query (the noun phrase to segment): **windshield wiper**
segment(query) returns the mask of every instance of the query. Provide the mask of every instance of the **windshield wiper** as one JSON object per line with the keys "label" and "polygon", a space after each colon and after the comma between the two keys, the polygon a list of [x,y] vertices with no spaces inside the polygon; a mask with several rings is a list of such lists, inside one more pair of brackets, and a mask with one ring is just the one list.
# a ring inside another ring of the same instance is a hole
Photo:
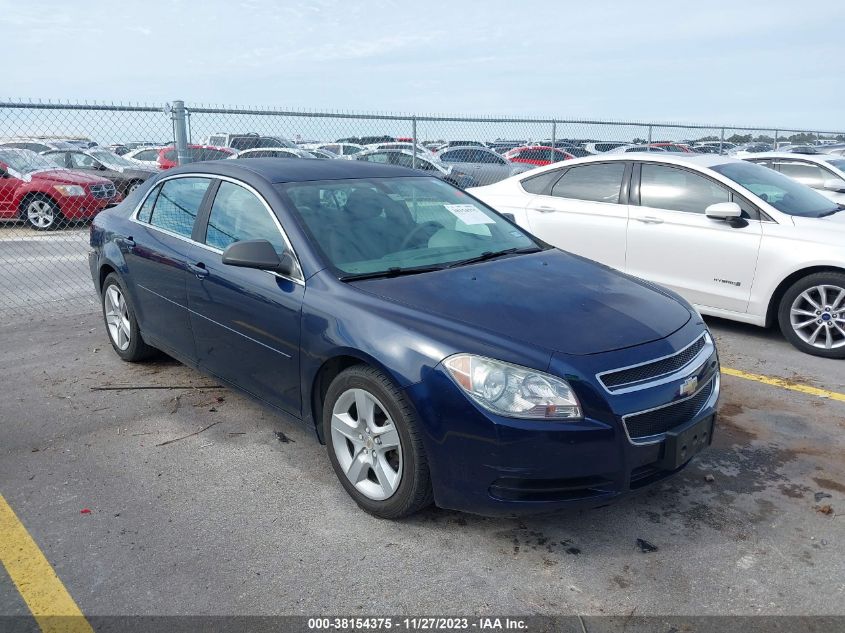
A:
{"label": "windshield wiper", "polygon": [[443,270],[445,266],[422,266],[418,267],[411,267],[407,268],[399,267],[392,267],[385,270],[371,272],[345,275],[338,278],[342,281],[351,281],[378,278],[386,278],[410,275]]}
{"label": "windshield wiper", "polygon": [[815,217],[821,218],[830,216],[842,211],[845,210],[845,206],[841,205],[838,205],[837,207],[827,212],[825,212]]}
{"label": "windshield wiper", "polygon": [[499,251],[486,251],[475,257],[457,261],[448,265],[447,268],[452,268],[474,263],[481,262],[497,258],[505,255],[519,253],[531,253],[538,252],[543,249],[532,246],[533,247],[513,248],[506,249]]}

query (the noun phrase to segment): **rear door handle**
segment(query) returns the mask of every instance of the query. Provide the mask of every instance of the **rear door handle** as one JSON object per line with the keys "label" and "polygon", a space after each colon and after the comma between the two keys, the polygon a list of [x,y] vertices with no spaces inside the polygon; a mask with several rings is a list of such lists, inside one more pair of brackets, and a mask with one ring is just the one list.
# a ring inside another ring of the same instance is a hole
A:
{"label": "rear door handle", "polygon": [[635,218],[638,221],[647,224],[660,224],[664,222],[664,220],[660,218],[652,216],[644,216]]}
{"label": "rear door handle", "polygon": [[201,262],[194,264],[189,264],[188,268],[198,279],[202,279],[208,276],[209,272],[205,265]]}
{"label": "rear door handle", "polygon": [[545,205],[541,205],[536,207],[536,210],[542,213],[546,213],[553,212],[556,210],[554,207]]}
{"label": "rear door handle", "polygon": [[119,241],[124,245],[130,250],[134,248],[136,244],[134,240],[131,236],[120,239],[122,240]]}

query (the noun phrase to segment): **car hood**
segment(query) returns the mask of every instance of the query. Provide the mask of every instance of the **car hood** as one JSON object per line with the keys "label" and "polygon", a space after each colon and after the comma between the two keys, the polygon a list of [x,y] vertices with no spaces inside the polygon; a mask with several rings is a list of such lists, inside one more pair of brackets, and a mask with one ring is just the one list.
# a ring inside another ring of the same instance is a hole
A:
{"label": "car hood", "polygon": [[28,174],[30,182],[40,182],[48,184],[66,184],[89,185],[111,183],[108,179],[95,175],[79,171],[64,169],[57,169],[55,170],[41,171]]}
{"label": "car hood", "polygon": [[845,230],[845,211],[841,211],[830,216],[819,218],[811,218],[796,216],[791,216],[796,227],[815,229],[823,234],[825,232],[829,230],[834,230],[838,236],[834,239],[841,240],[841,231]]}
{"label": "car hood", "polygon": [[580,355],[599,353],[635,346],[664,338],[684,326],[692,316],[689,310],[678,300],[648,284],[586,259],[555,249],[532,254],[513,256],[446,270],[400,277],[375,279],[352,282],[358,289],[423,312],[462,322],[511,339],[565,354]]}
{"label": "car hood", "polygon": [[113,170],[116,174],[125,179],[145,179],[150,177],[158,172],[158,170],[149,168],[133,167],[131,168],[127,167],[117,170]]}

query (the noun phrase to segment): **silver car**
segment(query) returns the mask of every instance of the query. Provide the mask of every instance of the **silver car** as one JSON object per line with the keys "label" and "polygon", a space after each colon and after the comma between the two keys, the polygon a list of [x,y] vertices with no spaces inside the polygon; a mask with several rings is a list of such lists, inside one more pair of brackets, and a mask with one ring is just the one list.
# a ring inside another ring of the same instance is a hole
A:
{"label": "silver car", "polygon": [[529,164],[511,163],[493,150],[475,146],[459,146],[442,149],[437,156],[444,163],[470,176],[482,186],[494,183],[509,177],[530,170],[536,166]]}

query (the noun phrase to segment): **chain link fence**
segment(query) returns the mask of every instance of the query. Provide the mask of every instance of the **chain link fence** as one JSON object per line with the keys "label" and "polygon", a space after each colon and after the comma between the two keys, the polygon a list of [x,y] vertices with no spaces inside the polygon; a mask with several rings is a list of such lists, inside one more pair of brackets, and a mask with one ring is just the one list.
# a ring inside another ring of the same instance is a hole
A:
{"label": "chain link fence", "polygon": [[274,109],[195,106],[176,103],[157,105],[74,104],[0,102],[0,316],[6,318],[31,314],[94,307],[95,298],[87,267],[88,225],[96,213],[117,203],[142,182],[158,172],[185,162],[255,156],[296,157],[331,160],[366,160],[406,165],[432,173],[463,187],[488,184],[537,165],[610,150],[622,145],[638,145],[637,151],[693,151],[729,154],[738,145],[768,149],[789,144],[822,144],[845,140],[844,132],[608,121],[283,111]]}

